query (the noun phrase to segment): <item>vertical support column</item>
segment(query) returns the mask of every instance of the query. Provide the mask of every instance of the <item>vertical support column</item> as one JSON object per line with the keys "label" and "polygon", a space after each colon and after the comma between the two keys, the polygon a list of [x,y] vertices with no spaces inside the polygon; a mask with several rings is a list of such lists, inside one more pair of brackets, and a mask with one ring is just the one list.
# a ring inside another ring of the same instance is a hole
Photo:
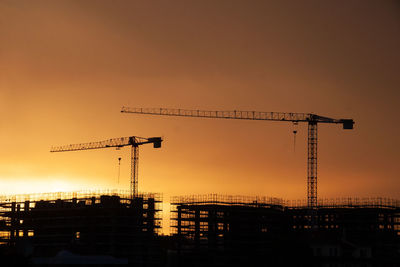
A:
{"label": "vertical support column", "polygon": [[[181,258],[182,249],[182,245],[183,245],[185,240],[183,236],[182,235],[182,204],[177,204],[177,225],[178,243],[177,248],[178,258],[178,262],[177,266],[183,266],[182,262],[181,264],[182,256]],[[185,232],[186,234],[188,230],[187,227]],[[186,209],[186,213],[187,215],[187,211]],[[187,216],[186,217],[187,219]]]}
{"label": "vertical support column", "polygon": [[308,171],[307,180],[307,198],[308,208],[316,208],[317,204],[317,138],[318,140],[317,131],[317,122],[313,121],[309,121],[308,126],[308,152],[307,173]]}
{"label": "vertical support column", "polygon": [[177,207],[177,233],[179,238],[181,238],[182,232],[182,207],[183,206],[179,205]]}
{"label": "vertical support column", "polygon": [[28,228],[27,230],[28,225],[27,221],[28,221],[29,214],[30,208],[29,209],[30,202],[28,199],[26,202],[25,200],[24,207],[24,211],[23,228],[23,235],[25,238],[28,237]]}
{"label": "vertical support column", "polygon": [[199,247],[200,243],[200,212],[199,207],[194,206],[195,210],[195,219],[194,217],[195,223],[195,236],[194,234],[195,239],[195,243],[196,247]]}
{"label": "vertical support column", "polygon": [[214,209],[210,209],[208,212],[208,223],[207,238],[208,246],[213,248],[215,247],[217,242],[216,243],[217,232],[216,234],[217,228],[217,219],[215,207]]}
{"label": "vertical support column", "polygon": [[147,219],[146,217],[147,222],[146,227],[147,225],[147,232],[149,235],[153,235],[155,232],[155,199],[153,198],[148,198],[147,202],[148,202],[146,213],[147,215]]}
{"label": "vertical support column", "polygon": [[20,204],[17,204],[16,217],[15,221],[16,229],[16,236],[18,240],[20,237],[20,230],[21,226],[20,224],[21,212],[21,208]]}
{"label": "vertical support column", "polygon": [[11,221],[10,234],[10,241],[13,243],[15,241],[16,235],[16,217],[16,202],[12,202],[11,205],[11,213],[10,217]]}
{"label": "vertical support column", "polygon": [[131,153],[131,197],[132,199],[138,195],[138,174],[139,154],[139,148],[138,146],[135,140],[135,142],[132,146]]}

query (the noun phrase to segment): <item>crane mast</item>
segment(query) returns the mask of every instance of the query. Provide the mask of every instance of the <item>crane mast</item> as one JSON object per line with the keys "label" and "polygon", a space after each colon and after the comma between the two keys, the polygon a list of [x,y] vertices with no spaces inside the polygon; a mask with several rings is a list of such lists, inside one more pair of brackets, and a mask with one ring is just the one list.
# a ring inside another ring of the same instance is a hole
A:
{"label": "crane mast", "polygon": [[353,129],[354,121],[351,119],[336,119],[317,115],[310,113],[298,113],[276,112],[241,111],[234,110],[232,111],[221,111],[199,110],[181,109],[159,108],[138,108],[122,107],[121,112],[126,113],[171,116],[194,117],[208,118],[229,119],[254,120],[279,121],[296,123],[303,122],[308,123],[307,168],[307,203],[309,208],[317,208],[317,155],[318,133],[318,123],[342,124],[343,129]]}
{"label": "crane mast", "polygon": [[131,146],[131,174],[130,185],[131,197],[132,199],[138,195],[138,176],[139,146],[145,144],[152,143],[154,148],[161,148],[161,142],[163,141],[161,137],[156,137],[146,138],[134,136],[127,137],[115,138],[102,141],[85,143],[65,145],[63,146],[55,146],[51,148],[50,152],[61,152],[74,151],[95,149],[108,148],[114,147],[119,148],[126,146]]}

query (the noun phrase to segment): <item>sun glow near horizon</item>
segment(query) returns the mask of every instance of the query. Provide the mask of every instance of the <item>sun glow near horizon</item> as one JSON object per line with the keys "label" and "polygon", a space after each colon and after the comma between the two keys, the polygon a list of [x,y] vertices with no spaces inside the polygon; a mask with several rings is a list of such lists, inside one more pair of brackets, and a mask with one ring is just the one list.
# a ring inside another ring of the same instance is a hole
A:
{"label": "sun glow near horizon", "polygon": [[65,176],[43,177],[21,176],[12,176],[4,177],[4,175],[0,181],[0,186],[2,189],[2,195],[11,195],[44,193],[63,192],[67,192],[85,190],[91,189],[87,183],[78,183],[75,181],[83,181],[77,178],[72,180],[71,178]]}

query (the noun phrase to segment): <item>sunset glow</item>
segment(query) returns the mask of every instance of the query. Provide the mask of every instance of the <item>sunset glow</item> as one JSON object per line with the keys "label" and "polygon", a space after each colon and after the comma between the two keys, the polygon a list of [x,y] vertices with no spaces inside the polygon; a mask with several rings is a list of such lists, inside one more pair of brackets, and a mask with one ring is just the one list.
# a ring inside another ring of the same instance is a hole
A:
{"label": "sunset glow", "polygon": [[[210,3],[117,3],[98,0],[96,5],[83,1],[1,1],[0,69],[1,151],[0,185],[3,194],[33,192],[66,191],[90,188],[129,188],[130,166],[130,149],[108,149],[54,154],[49,152],[51,146],[96,141],[125,136],[161,136],[166,139],[161,149],[140,148],[139,191],[162,192],[166,199],[173,195],[219,192],[224,194],[265,195],[300,200],[306,196],[307,125],[299,125],[294,149],[293,124],[287,123],[153,117],[119,113],[122,106],[160,107],[222,110],[245,110],[299,112],[311,112],[331,117],[354,118],[355,130],[347,132],[335,125],[320,125],[318,153],[319,197],[356,196],[376,196],[399,197],[399,131],[398,120],[399,78],[397,64],[400,60],[398,4],[390,1],[377,5],[372,2],[364,3],[363,12],[358,12],[358,4],[346,3],[347,9],[329,3],[323,6],[315,2],[285,4],[280,2],[247,4],[237,1]],[[117,183],[118,161],[121,156],[121,182]]]}
{"label": "sunset glow", "polygon": [[400,0],[353,0],[349,1],[279,0],[246,1],[242,0],[170,0],[166,1],[142,0],[0,0],[0,248],[1,266],[40,264],[127,264],[131,266],[223,267],[270,266],[400,266],[400,126],[399,122],[400,78]]}

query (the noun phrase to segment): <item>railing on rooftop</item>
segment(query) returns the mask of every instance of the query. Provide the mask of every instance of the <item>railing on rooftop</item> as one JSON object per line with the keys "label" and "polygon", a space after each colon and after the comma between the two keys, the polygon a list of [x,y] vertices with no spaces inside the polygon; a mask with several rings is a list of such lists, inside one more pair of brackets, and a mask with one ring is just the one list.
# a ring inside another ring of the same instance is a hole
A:
{"label": "railing on rooftop", "polygon": [[[88,199],[94,197],[98,198],[103,195],[114,196],[118,196],[122,199],[130,199],[130,190],[103,189],[97,190],[86,190],[66,192],[60,192],[38,193],[25,194],[5,195],[0,195],[0,205],[9,203],[14,202],[22,202],[29,201],[31,202],[43,200],[55,200],[60,199],[64,200],[76,198],[81,199],[87,198]],[[162,201],[162,194],[156,193],[139,193],[137,197],[149,198],[153,198],[157,201]]]}
{"label": "railing on rooftop", "polygon": [[195,195],[185,196],[171,197],[171,205],[184,204],[210,204],[229,205],[262,206],[266,205],[283,206],[285,201],[279,198],[267,197],[237,196],[239,195],[233,196],[229,195],[209,194],[203,195]]}
{"label": "railing on rooftop", "polygon": [[[205,195],[194,195],[171,197],[171,205],[193,204],[194,205],[233,205],[256,206],[280,206],[288,208],[307,208],[307,200],[284,200],[279,198],[269,197],[232,196],[228,195],[210,194]],[[382,208],[400,208],[400,200],[390,198],[376,197],[372,198],[368,197],[361,198],[357,197],[346,197],[341,198],[319,199],[317,208],[354,208],[359,207]]]}

